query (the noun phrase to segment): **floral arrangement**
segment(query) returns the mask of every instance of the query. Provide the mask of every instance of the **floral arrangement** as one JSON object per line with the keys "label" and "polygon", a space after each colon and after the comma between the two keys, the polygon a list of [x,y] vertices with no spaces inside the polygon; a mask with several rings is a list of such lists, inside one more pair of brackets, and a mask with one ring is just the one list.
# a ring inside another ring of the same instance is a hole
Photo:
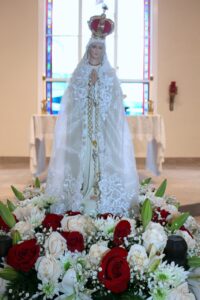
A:
{"label": "floral arrangement", "polygon": [[[200,292],[200,269],[200,227],[192,216],[187,213],[181,213],[178,209],[179,205],[174,198],[165,195],[166,185],[166,179],[156,191],[148,178],[141,183],[139,198],[139,207],[135,207],[131,217],[115,216],[110,213],[93,216],[85,215],[80,212],[67,211],[63,216],[50,213],[50,206],[54,203],[55,199],[47,197],[37,178],[34,186],[28,188],[22,193],[12,186],[13,191],[17,199],[16,204],[8,200],[6,205],[0,202],[0,254],[1,258],[0,279],[0,299],[19,299],[96,300],[100,299],[111,300],[119,299],[132,300],[150,299],[155,300],[190,300],[199,299]],[[5,242],[5,236],[9,242]]]}

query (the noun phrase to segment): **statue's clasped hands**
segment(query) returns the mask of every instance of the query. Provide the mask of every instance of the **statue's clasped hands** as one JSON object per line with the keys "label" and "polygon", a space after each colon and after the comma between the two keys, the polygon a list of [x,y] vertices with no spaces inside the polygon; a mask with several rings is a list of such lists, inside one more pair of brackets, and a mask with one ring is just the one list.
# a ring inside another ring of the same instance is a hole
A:
{"label": "statue's clasped hands", "polygon": [[98,76],[97,71],[93,69],[90,74],[90,79],[92,85],[93,83],[93,86],[96,82],[98,78]]}

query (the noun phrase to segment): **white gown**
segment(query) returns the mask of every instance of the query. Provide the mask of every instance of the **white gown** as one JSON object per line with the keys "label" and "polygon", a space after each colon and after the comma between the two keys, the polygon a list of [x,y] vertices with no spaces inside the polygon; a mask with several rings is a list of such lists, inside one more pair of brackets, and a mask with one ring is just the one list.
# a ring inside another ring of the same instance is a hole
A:
{"label": "white gown", "polygon": [[[84,57],[78,65],[73,74],[67,90],[66,90],[61,103],[61,110],[56,124],[52,156],[50,162],[47,180],[46,193],[56,197],[57,201],[52,207],[52,212],[58,213],[62,213],[68,210],[81,210],[87,213],[103,213],[110,212],[116,214],[128,215],[130,207],[137,202],[138,188],[138,177],[136,169],[133,147],[128,126],[126,120],[122,100],[122,92],[114,70],[110,65],[105,54],[101,65],[96,67],[90,65],[87,58],[87,49]],[[98,79],[95,85],[89,85],[91,71],[95,68],[98,75]],[[92,43],[91,39],[88,45]]]}

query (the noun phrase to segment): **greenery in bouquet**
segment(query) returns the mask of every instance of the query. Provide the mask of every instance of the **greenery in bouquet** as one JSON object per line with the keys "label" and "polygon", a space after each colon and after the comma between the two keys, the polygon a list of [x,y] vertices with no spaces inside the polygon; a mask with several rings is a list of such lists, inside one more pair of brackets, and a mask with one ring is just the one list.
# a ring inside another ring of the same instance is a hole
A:
{"label": "greenery in bouquet", "polygon": [[139,206],[132,212],[131,217],[115,216],[110,213],[98,215],[85,215],[80,212],[69,211],[62,215],[57,215],[49,212],[50,205],[56,200],[45,195],[37,178],[35,184],[22,193],[12,186],[13,191],[17,199],[15,205],[9,200],[6,205],[0,202],[0,244],[2,237],[9,236],[11,243],[1,255],[0,284],[0,299],[28,299],[85,300],[97,300],[101,299],[110,300],[141,300],[145,299],[154,300],[193,300],[200,290],[200,240],[199,236],[200,228],[194,218],[187,213],[182,213],[178,210],[179,206],[174,198],[165,195],[167,181],[163,181],[158,190],[152,185],[150,179],[146,179],[141,183],[139,197]]}

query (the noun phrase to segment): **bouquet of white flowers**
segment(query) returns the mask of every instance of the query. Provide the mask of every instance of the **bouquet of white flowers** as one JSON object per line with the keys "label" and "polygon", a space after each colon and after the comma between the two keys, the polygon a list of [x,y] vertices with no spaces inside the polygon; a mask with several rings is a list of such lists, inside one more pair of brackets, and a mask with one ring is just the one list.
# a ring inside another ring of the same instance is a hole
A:
{"label": "bouquet of white flowers", "polygon": [[139,208],[129,218],[109,213],[93,216],[85,215],[80,212],[67,211],[64,215],[49,214],[49,207],[55,200],[46,196],[37,178],[34,186],[21,193],[14,186],[12,188],[18,200],[16,205],[9,201],[5,204],[0,202],[0,254],[1,258],[0,281],[0,299],[19,299],[94,300],[102,299],[109,300],[121,299],[132,300],[150,299],[155,300],[194,300],[200,296],[199,272],[200,260],[200,228],[194,218],[187,213],[181,213],[178,209],[178,203],[171,197],[165,195],[166,179],[157,190],[153,187],[149,179],[142,182],[140,187]]}

